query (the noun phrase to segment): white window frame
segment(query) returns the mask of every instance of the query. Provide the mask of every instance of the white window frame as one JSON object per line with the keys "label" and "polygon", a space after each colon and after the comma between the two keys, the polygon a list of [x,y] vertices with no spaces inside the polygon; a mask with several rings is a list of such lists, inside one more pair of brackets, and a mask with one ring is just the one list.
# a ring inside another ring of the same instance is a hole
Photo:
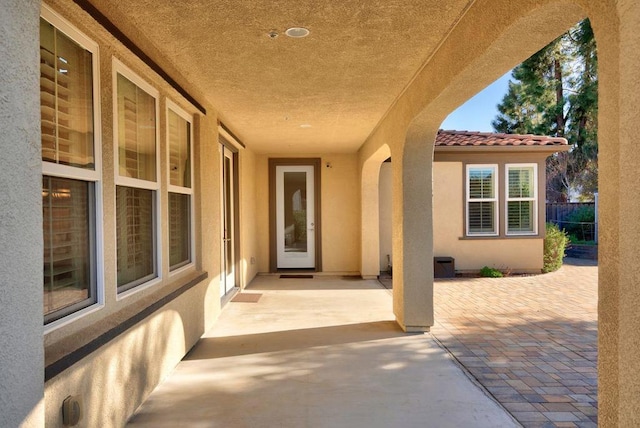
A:
{"label": "white window frame", "polygon": [[[176,193],[185,194],[190,196],[190,215],[189,236],[190,234],[189,262],[173,270],[168,266],[170,277],[178,274],[186,270],[192,269],[195,265],[196,261],[195,250],[195,229],[194,176],[194,156],[193,137],[194,131],[193,120],[193,116],[180,107],[170,99],[166,99],[166,107],[165,111],[166,119],[166,149],[167,169],[166,173],[167,185],[167,224],[169,224],[169,193]],[[190,187],[175,186],[171,184],[170,172],[170,156],[169,125],[169,112],[171,111],[184,119],[190,124],[189,146],[190,160]],[[168,261],[170,264],[170,254],[168,254]]]}
{"label": "white window frame", "polygon": [[[497,164],[466,164],[465,181],[465,231],[467,236],[474,237],[499,236],[499,227],[500,223],[499,218],[499,209],[498,205],[499,197],[499,169]],[[470,202],[492,202],[494,206],[494,232],[470,232],[469,221],[469,206]],[[494,198],[470,199],[470,169],[487,169],[493,169],[494,172],[493,177]]]}
{"label": "white window frame", "polygon": [[[505,235],[510,236],[529,236],[538,234],[538,163],[507,163],[505,166],[505,203],[504,207],[505,217]],[[508,215],[508,202],[533,201],[533,216],[532,221],[533,227],[533,231],[526,232],[520,231],[509,232]],[[510,168],[528,168],[533,166],[533,182],[534,184],[533,197],[523,198],[509,198],[509,172]]]}
{"label": "white window frame", "polygon": [[40,17],[51,24],[70,39],[92,54],[93,128],[93,143],[94,169],[90,170],[46,161],[42,161],[42,175],[78,180],[93,183],[95,217],[93,221],[95,229],[95,282],[95,303],[44,325],[44,335],[101,309],[105,306],[104,279],[104,252],[102,184],[102,146],[101,125],[99,57],[99,45],[92,40],[61,16],[45,4],[42,3]]}
{"label": "white window frame", "polygon": [[[156,277],[122,291],[118,291],[118,286],[114,288],[117,300],[123,299],[162,282],[162,239],[160,223],[161,215],[161,205],[160,192],[161,186],[160,135],[159,104],[160,94],[158,90],[119,60],[114,57],[112,63],[113,106],[114,172],[114,185],[153,191],[153,211],[154,215],[153,226],[155,230],[154,239],[154,247],[156,260]],[[155,99],[155,116],[156,124],[155,128],[156,172],[156,182],[129,177],[120,176],[118,105],[118,74],[129,80]],[[114,272],[117,272],[117,235],[116,233],[114,245],[116,252],[114,259]],[[114,198],[114,213],[117,209],[115,196]]]}

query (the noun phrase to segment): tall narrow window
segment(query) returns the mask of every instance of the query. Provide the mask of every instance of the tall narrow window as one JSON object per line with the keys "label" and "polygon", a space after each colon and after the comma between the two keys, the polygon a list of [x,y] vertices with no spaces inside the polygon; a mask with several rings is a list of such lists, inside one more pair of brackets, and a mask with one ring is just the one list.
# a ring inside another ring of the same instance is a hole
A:
{"label": "tall narrow window", "polygon": [[114,83],[116,94],[117,163],[116,188],[117,281],[118,292],[122,292],[159,277],[159,264],[157,226],[157,192],[160,187],[157,172],[158,168],[157,107],[158,91],[138,77],[120,62],[114,61]]}
{"label": "tall narrow window", "polygon": [[191,210],[193,193],[191,181],[192,125],[191,116],[169,101],[169,107],[167,111],[168,135],[169,205],[169,263],[171,272],[192,262],[192,241]]}
{"label": "tall narrow window", "polygon": [[96,303],[98,299],[97,225],[96,221],[99,204],[99,159],[96,148],[97,109],[94,90],[97,79],[97,45],[44,5],[40,21],[40,79],[42,162],[42,201],[44,252],[43,278],[44,322],[48,324]]}
{"label": "tall narrow window", "polygon": [[537,234],[537,164],[510,164],[506,165],[507,189],[506,207],[507,225],[507,234],[511,235],[526,234]]}
{"label": "tall narrow window", "polygon": [[488,235],[493,236],[498,234],[497,201],[497,165],[467,165],[467,193],[467,208],[466,212],[467,218],[467,234],[471,236],[478,235]]}

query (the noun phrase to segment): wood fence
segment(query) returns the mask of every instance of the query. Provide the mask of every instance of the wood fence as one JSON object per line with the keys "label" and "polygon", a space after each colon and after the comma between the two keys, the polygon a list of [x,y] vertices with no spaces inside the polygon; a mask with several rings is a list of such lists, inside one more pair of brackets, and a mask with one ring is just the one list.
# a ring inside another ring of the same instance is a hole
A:
{"label": "wood fence", "polygon": [[593,202],[575,203],[572,202],[568,203],[546,203],[546,221],[552,223],[556,224],[566,222],[571,213],[583,207],[588,207],[595,208],[595,203]]}
{"label": "wood fence", "polygon": [[[558,225],[561,229],[565,229],[569,234],[574,236],[577,240],[598,242],[598,229],[597,202],[587,202],[583,203],[546,203],[546,222]],[[586,207],[596,210],[595,217],[595,222],[577,222],[568,220],[571,214],[575,211]]]}

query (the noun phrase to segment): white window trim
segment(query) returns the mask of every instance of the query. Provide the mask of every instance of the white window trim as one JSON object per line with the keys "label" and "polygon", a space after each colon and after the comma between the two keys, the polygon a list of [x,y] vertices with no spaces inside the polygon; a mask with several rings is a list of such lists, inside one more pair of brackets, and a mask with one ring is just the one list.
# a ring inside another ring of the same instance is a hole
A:
{"label": "white window trim", "polygon": [[[114,144],[114,180],[116,185],[132,187],[138,187],[150,190],[160,190],[160,141],[159,101],[160,95],[159,91],[152,86],[114,56],[112,63],[113,100]],[[156,127],[155,131],[156,143],[156,178],[155,182],[146,180],[128,177],[124,177],[119,174],[120,168],[119,158],[118,123],[118,97],[117,93],[118,85],[118,74],[122,75],[155,99],[155,111]]]}
{"label": "white window trim", "polygon": [[[505,218],[505,235],[510,236],[530,236],[538,234],[538,167],[538,163],[509,163],[505,165],[505,202],[504,206]],[[533,231],[528,232],[518,231],[510,232],[508,222],[508,203],[513,201],[534,201],[532,225],[533,223]],[[510,168],[521,168],[523,167],[533,167],[533,176],[534,188],[533,197],[525,198],[509,198],[508,175]]]}
{"label": "white window trim", "polygon": [[101,309],[105,306],[104,275],[104,243],[103,218],[102,167],[102,150],[100,88],[100,79],[99,66],[100,62],[99,45],[88,37],[47,5],[42,2],[40,16],[80,46],[92,53],[92,64],[93,120],[94,170],[90,170],[42,161],[42,175],[81,180],[94,183],[95,207],[95,258],[96,302],[84,308],[44,325],[43,334],[47,334]]}
{"label": "white window trim", "polygon": [[[465,229],[466,235],[470,237],[495,236],[499,236],[499,210],[498,206],[499,194],[499,169],[497,164],[466,164],[465,181]],[[469,227],[469,202],[492,202],[494,205],[494,232],[470,232]],[[471,169],[477,169],[480,168],[491,168],[494,172],[493,178],[494,194],[494,198],[470,199],[469,173]]]}
{"label": "white window trim", "polygon": [[[169,112],[170,110],[187,121],[190,125],[190,139],[189,143],[190,161],[190,188],[172,185],[170,177],[170,169],[168,166],[166,171],[167,189],[167,193],[177,193],[190,195],[190,261],[186,264],[172,271],[168,265],[169,273],[169,277],[177,275],[185,271],[193,269],[196,263],[195,240],[195,226],[194,177],[194,154],[193,137],[194,133],[193,116],[180,107],[170,99],[166,99],[166,130],[166,152],[167,166],[169,163],[170,153],[169,130]],[[167,220],[170,214],[167,211]],[[167,210],[170,208],[167,202]]]}
{"label": "white window trim", "polygon": [[[156,277],[119,293],[117,285],[114,289],[117,301],[138,293],[157,284],[162,282],[162,274],[163,270],[162,255],[161,205],[160,190],[161,186],[160,135],[159,104],[160,92],[114,56],[112,62],[113,114],[114,166],[114,185],[149,190],[153,190],[154,216],[156,271]],[[120,176],[118,128],[118,74],[122,75],[148,94],[154,98],[156,127],[155,131],[156,155],[156,182],[128,177]],[[114,272],[117,272],[117,253],[114,256]],[[117,251],[117,233],[114,237],[114,247]],[[114,213],[116,210],[116,200],[114,196]]]}

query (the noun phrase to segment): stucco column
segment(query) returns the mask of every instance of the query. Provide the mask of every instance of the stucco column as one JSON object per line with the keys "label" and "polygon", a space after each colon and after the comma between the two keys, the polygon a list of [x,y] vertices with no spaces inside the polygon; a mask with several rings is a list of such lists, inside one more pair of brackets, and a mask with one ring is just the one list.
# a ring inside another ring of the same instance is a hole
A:
{"label": "stucco column", "polygon": [[4,64],[0,79],[0,174],[0,427],[34,426],[44,426],[44,405],[43,304],[42,273],[43,247],[42,222],[39,84],[39,40],[35,35],[39,34],[39,18],[40,0],[8,0],[3,3],[0,15],[0,56]]}
{"label": "stucco column", "polygon": [[397,321],[406,332],[428,331],[433,324],[433,260],[432,169],[433,145],[436,133],[409,132],[400,159],[396,160],[395,153],[392,161],[393,181],[393,308]]}
{"label": "stucco column", "polygon": [[605,427],[623,427],[640,426],[640,283],[640,152],[638,143],[640,132],[640,38],[640,4],[636,1],[626,0],[599,6],[587,2],[598,45],[599,67],[599,215],[600,222],[599,257],[599,339],[598,372],[599,425]]}

